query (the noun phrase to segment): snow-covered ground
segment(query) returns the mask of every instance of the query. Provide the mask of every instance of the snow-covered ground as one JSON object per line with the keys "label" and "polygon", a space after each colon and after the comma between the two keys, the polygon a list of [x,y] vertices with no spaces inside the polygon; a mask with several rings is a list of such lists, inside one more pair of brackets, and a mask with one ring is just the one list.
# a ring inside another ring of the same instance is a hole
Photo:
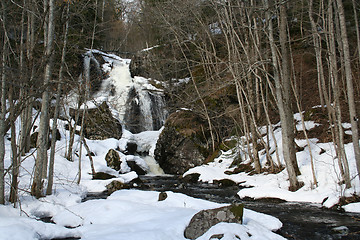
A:
{"label": "snow-covered ground", "polygon": [[[344,184],[340,184],[341,178],[333,143],[319,143],[317,139],[309,139],[310,145],[310,149],[306,140],[296,140],[297,146],[304,147],[304,151],[297,152],[297,159],[301,174],[297,179],[306,185],[295,192],[288,191],[289,186],[288,175],[286,169],[276,174],[269,174],[267,173],[252,175],[243,172],[236,174],[226,174],[226,172],[236,169],[230,166],[236,156],[240,154],[245,164],[250,162],[246,154],[246,148],[240,144],[238,147],[222,153],[214,162],[191,169],[183,175],[199,172],[201,181],[210,182],[221,179],[230,179],[238,183],[243,186],[251,186],[251,188],[244,188],[238,194],[241,198],[248,197],[256,199],[265,198],[277,198],[289,201],[317,203],[329,208],[338,203],[341,197],[349,197],[360,194],[360,183],[356,168],[356,164],[354,156],[352,143],[346,144],[345,149],[349,164],[352,188],[346,189]],[[281,163],[284,165],[282,154],[281,128],[275,129],[275,137],[279,147],[278,151]],[[347,211],[352,212],[360,212],[360,207],[359,203],[352,203],[342,207]],[[271,156],[275,163],[277,162],[275,150],[275,142],[270,135],[270,150]],[[264,149],[259,152],[261,162],[264,167],[266,160],[266,153]],[[317,184],[315,186],[311,165],[310,150],[313,159]],[[305,127],[308,130],[316,126],[314,122],[305,122]],[[294,118],[299,121],[299,114],[295,114]],[[302,129],[302,124],[298,123],[297,129]],[[264,140],[266,143],[266,136]]]}
{"label": "snow-covered ground", "polygon": [[[122,239],[133,240],[137,239],[156,240],[185,239],[183,232],[193,215],[204,209],[216,208],[224,205],[194,198],[178,193],[167,192],[168,197],[163,201],[158,201],[159,193],[154,191],[124,190],[116,191],[106,199],[91,200],[84,202],[80,202],[87,192],[100,192],[105,190],[105,185],[114,180],[128,182],[137,177],[135,172],[120,174],[106,166],[105,156],[109,148],[116,148],[123,149],[128,141],[136,141],[141,149],[148,150],[151,156],[160,131],[152,131],[135,134],[125,131],[122,139],[92,140],[87,140],[90,149],[95,153],[94,160],[96,170],[107,172],[118,177],[108,180],[91,180],[89,159],[84,148],[82,159],[82,178],[80,184],[76,184],[78,173],[78,158],[74,154],[75,162],[68,162],[64,157],[69,133],[61,127],[62,139],[57,142],[57,148],[55,166],[55,177],[54,194],[40,199],[32,198],[29,193],[34,162],[36,154],[24,158],[21,169],[20,180],[20,201],[17,207],[13,208],[9,203],[4,206],[0,206],[0,240],[49,239],[63,237],[81,237],[81,239]],[[243,224],[229,224],[221,223],[213,227],[199,239],[207,239],[214,234],[224,234],[223,239],[234,239],[235,234],[243,239],[265,239],[284,239],[272,231],[281,228],[282,224],[278,219],[264,214],[245,209]],[[10,165],[10,142],[6,140],[7,145],[6,168]],[[50,216],[55,224],[42,222],[36,219]],[[59,121],[59,125],[63,126],[64,122]],[[7,186],[7,194],[9,194],[9,186]],[[79,152],[77,144],[75,151]],[[10,182],[9,176],[5,179]]]}

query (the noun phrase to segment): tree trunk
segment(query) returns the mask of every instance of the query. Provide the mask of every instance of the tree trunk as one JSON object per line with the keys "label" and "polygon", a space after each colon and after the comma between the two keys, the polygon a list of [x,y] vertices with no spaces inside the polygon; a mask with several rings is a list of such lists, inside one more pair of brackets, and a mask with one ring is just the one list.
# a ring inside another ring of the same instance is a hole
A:
{"label": "tree trunk", "polygon": [[350,50],[348,40],[346,25],[345,15],[342,0],[337,0],[337,7],[339,18],[340,26],[342,41],[344,58],[344,62],[346,82],[349,108],[351,126],[352,134],[353,145],[356,163],[358,175],[360,181],[360,150],[359,146],[358,123],[358,118],[357,116],[355,102],[353,85],[352,72],[350,54]]}
{"label": "tree trunk", "polygon": [[42,96],[41,116],[40,118],[39,131],[37,141],[37,155],[36,159],[35,166],[34,178],[31,190],[31,194],[37,198],[41,197],[43,194],[43,180],[46,176],[47,168],[47,152],[48,140],[49,118],[49,91],[48,87],[52,73],[52,68],[53,60],[52,53],[53,49],[54,29],[54,0],[49,0],[49,14],[48,21],[46,50],[45,54],[46,62],[44,78],[44,85],[45,89]]}
{"label": "tree trunk", "polygon": [[67,5],[66,22],[65,26],[64,39],[62,51],[61,63],[60,66],[58,83],[56,97],[55,109],[54,113],[52,129],[51,134],[52,138],[51,139],[51,144],[50,157],[49,164],[48,183],[46,193],[46,195],[51,195],[52,193],[53,179],[54,169],[55,153],[56,139],[57,125],[57,121],[59,113],[60,103],[60,98],[63,81],[63,70],[65,63],[66,52],[68,36],[69,22],[69,14],[70,4],[68,1]]}
{"label": "tree trunk", "polygon": [[15,121],[16,121],[15,117],[13,97],[13,87],[11,84],[9,87],[9,95],[8,100],[9,98],[10,112],[11,136],[11,140],[12,160],[12,178],[10,194],[9,201],[14,204],[15,207],[18,200],[18,181],[20,162],[20,158],[19,160],[20,155],[18,154],[16,140],[16,132]]}
{"label": "tree trunk", "polygon": [[331,106],[327,109],[334,109],[333,113],[334,117],[333,123],[329,122],[335,126],[331,128],[333,137],[334,144],[337,155],[338,163],[340,171],[341,176],[345,184],[346,188],[350,188],[351,184],[349,168],[344,146],[344,132],[342,126],[342,117],[340,101],[341,90],[340,90],[338,73],[337,58],[336,50],[335,35],[333,15],[333,5],[334,1],[330,0],[328,8],[328,31],[329,32],[327,40],[328,44],[328,52],[329,72],[334,99],[333,107]]}
{"label": "tree trunk", "polygon": [[0,124],[0,204],[5,204],[5,190],[4,167],[5,147],[5,126],[6,104],[6,71],[7,45],[8,43],[6,35],[5,37],[6,31],[6,14],[5,16],[6,9],[6,5],[5,1],[2,1],[2,13],[3,25],[2,27],[5,34],[3,34],[3,46],[2,50],[1,69],[1,101]]}
{"label": "tree trunk", "polygon": [[[275,43],[273,26],[271,17],[268,19],[269,23],[268,22],[269,39],[272,56],[272,61],[274,69],[274,76],[277,99],[277,103],[280,115],[281,125],[282,129],[283,153],[284,159],[289,177],[290,187],[288,188],[292,191],[296,191],[299,187],[299,183],[297,179],[298,169],[296,159],[294,139],[293,117],[290,102],[290,80],[288,52],[286,43],[287,41],[287,18],[285,5],[281,4],[280,7],[280,37],[282,57],[282,81],[280,81],[280,72],[278,64],[278,60],[277,51]],[[264,0],[265,6],[268,10],[269,6],[268,0]]]}

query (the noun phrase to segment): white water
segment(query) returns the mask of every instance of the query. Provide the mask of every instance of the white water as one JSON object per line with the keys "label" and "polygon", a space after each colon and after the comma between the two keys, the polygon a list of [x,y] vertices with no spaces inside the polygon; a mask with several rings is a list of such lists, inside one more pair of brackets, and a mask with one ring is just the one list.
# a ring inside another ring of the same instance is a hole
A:
{"label": "white water", "polygon": [[141,158],[145,161],[149,168],[149,175],[165,175],[164,171],[163,170],[152,156],[146,156]]}
{"label": "white water", "polygon": [[[158,89],[149,83],[149,79],[136,76],[132,78],[129,70],[130,60],[128,59],[122,59],[116,56],[108,55],[110,57],[104,56],[105,63],[102,67],[104,71],[108,72],[108,78],[103,81],[100,91],[94,95],[95,101],[99,103],[103,101],[107,101],[111,108],[117,111],[117,117],[126,127],[126,113],[130,106],[129,103],[129,93],[132,88],[137,93],[133,100],[140,108],[141,116],[135,116],[140,119],[140,123],[143,130],[157,130],[164,124],[167,114],[164,107],[163,96],[162,90]],[[160,124],[154,124],[153,118],[157,119],[155,122],[160,122]]]}

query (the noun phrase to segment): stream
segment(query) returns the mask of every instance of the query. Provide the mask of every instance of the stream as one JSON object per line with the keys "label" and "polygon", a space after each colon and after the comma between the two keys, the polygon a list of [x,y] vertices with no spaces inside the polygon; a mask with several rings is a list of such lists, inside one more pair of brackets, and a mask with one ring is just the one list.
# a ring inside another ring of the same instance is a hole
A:
{"label": "stream", "polygon": [[283,226],[277,233],[288,239],[301,240],[310,240],[355,239],[360,239],[360,214],[350,213],[346,213],[339,210],[325,209],[318,204],[314,204],[293,202],[285,202],[277,199],[251,200],[241,200],[236,193],[242,188],[238,186],[220,186],[217,184],[212,184],[200,182],[192,183],[182,183],[177,176],[140,176],[142,183],[135,188],[143,190],[164,191],[170,191],[182,193],[193,197],[221,203],[229,203],[240,202],[244,203],[245,208],[271,215],[278,218],[283,224]]}

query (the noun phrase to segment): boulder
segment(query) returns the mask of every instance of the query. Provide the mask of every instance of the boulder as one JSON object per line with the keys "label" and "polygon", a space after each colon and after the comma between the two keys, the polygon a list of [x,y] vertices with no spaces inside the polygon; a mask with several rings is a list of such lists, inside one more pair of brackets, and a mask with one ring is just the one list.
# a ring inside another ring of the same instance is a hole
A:
{"label": "boulder", "polygon": [[135,155],[137,150],[137,143],[133,142],[128,142],[126,148],[125,154],[130,155]]}
{"label": "boulder", "polygon": [[107,185],[106,186],[107,191],[109,195],[118,190],[125,189],[130,189],[130,186],[128,184],[115,180],[113,181]]}
{"label": "boulder", "polygon": [[139,166],[135,160],[127,160],[126,162],[129,167],[130,167],[131,171],[135,171],[138,175],[145,175],[147,173],[146,170],[145,170],[141,167]]}
{"label": "boulder", "polygon": [[223,188],[235,186],[237,185],[237,183],[230,179],[222,179],[218,180],[213,180],[213,183],[218,185],[219,187]]}
{"label": "boulder", "polygon": [[166,192],[160,192],[159,194],[158,201],[163,201],[168,197]]}
{"label": "boulder", "polygon": [[203,210],[194,215],[189,224],[186,228],[184,232],[185,238],[191,239],[195,239],[201,236],[206,232],[213,226],[221,222],[234,223],[242,223],[243,212],[243,208],[244,208],[243,204],[235,204],[233,205],[227,206],[214,209]]}
{"label": "boulder", "polygon": [[[85,124],[84,129],[84,136],[89,139],[96,140],[102,140],[110,138],[120,139],[122,135],[122,127],[119,120],[115,119],[112,114],[109,107],[105,101],[100,106],[96,108],[88,109],[84,120]],[[72,108],[69,113],[74,120],[75,118],[76,111]],[[84,110],[80,110],[78,123],[81,123],[82,111]]]}
{"label": "boulder", "polygon": [[189,174],[185,176],[181,179],[183,181],[181,182],[188,183],[197,183],[199,179],[200,175],[199,173],[192,173],[190,174]]}
{"label": "boulder", "polygon": [[110,149],[106,155],[105,157],[106,163],[107,161],[107,166],[118,171],[120,170],[121,166],[121,159],[119,154],[116,150],[112,149]]}
{"label": "boulder", "polygon": [[113,178],[114,178],[116,177],[112,175],[104,172],[96,172],[92,179],[95,180],[107,180]]}
{"label": "boulder", "polygon": [[177,174],[181,175],[189,169],[193,167],[201,165],[205,163],[207,158],[211,153],[211,145],[208,141],[210,134],[207,123],[203,118],[191,111],[181,110],[170,115],[165,124],[165,126],[157,142],[155,152],[155,159],[166,174]]}

